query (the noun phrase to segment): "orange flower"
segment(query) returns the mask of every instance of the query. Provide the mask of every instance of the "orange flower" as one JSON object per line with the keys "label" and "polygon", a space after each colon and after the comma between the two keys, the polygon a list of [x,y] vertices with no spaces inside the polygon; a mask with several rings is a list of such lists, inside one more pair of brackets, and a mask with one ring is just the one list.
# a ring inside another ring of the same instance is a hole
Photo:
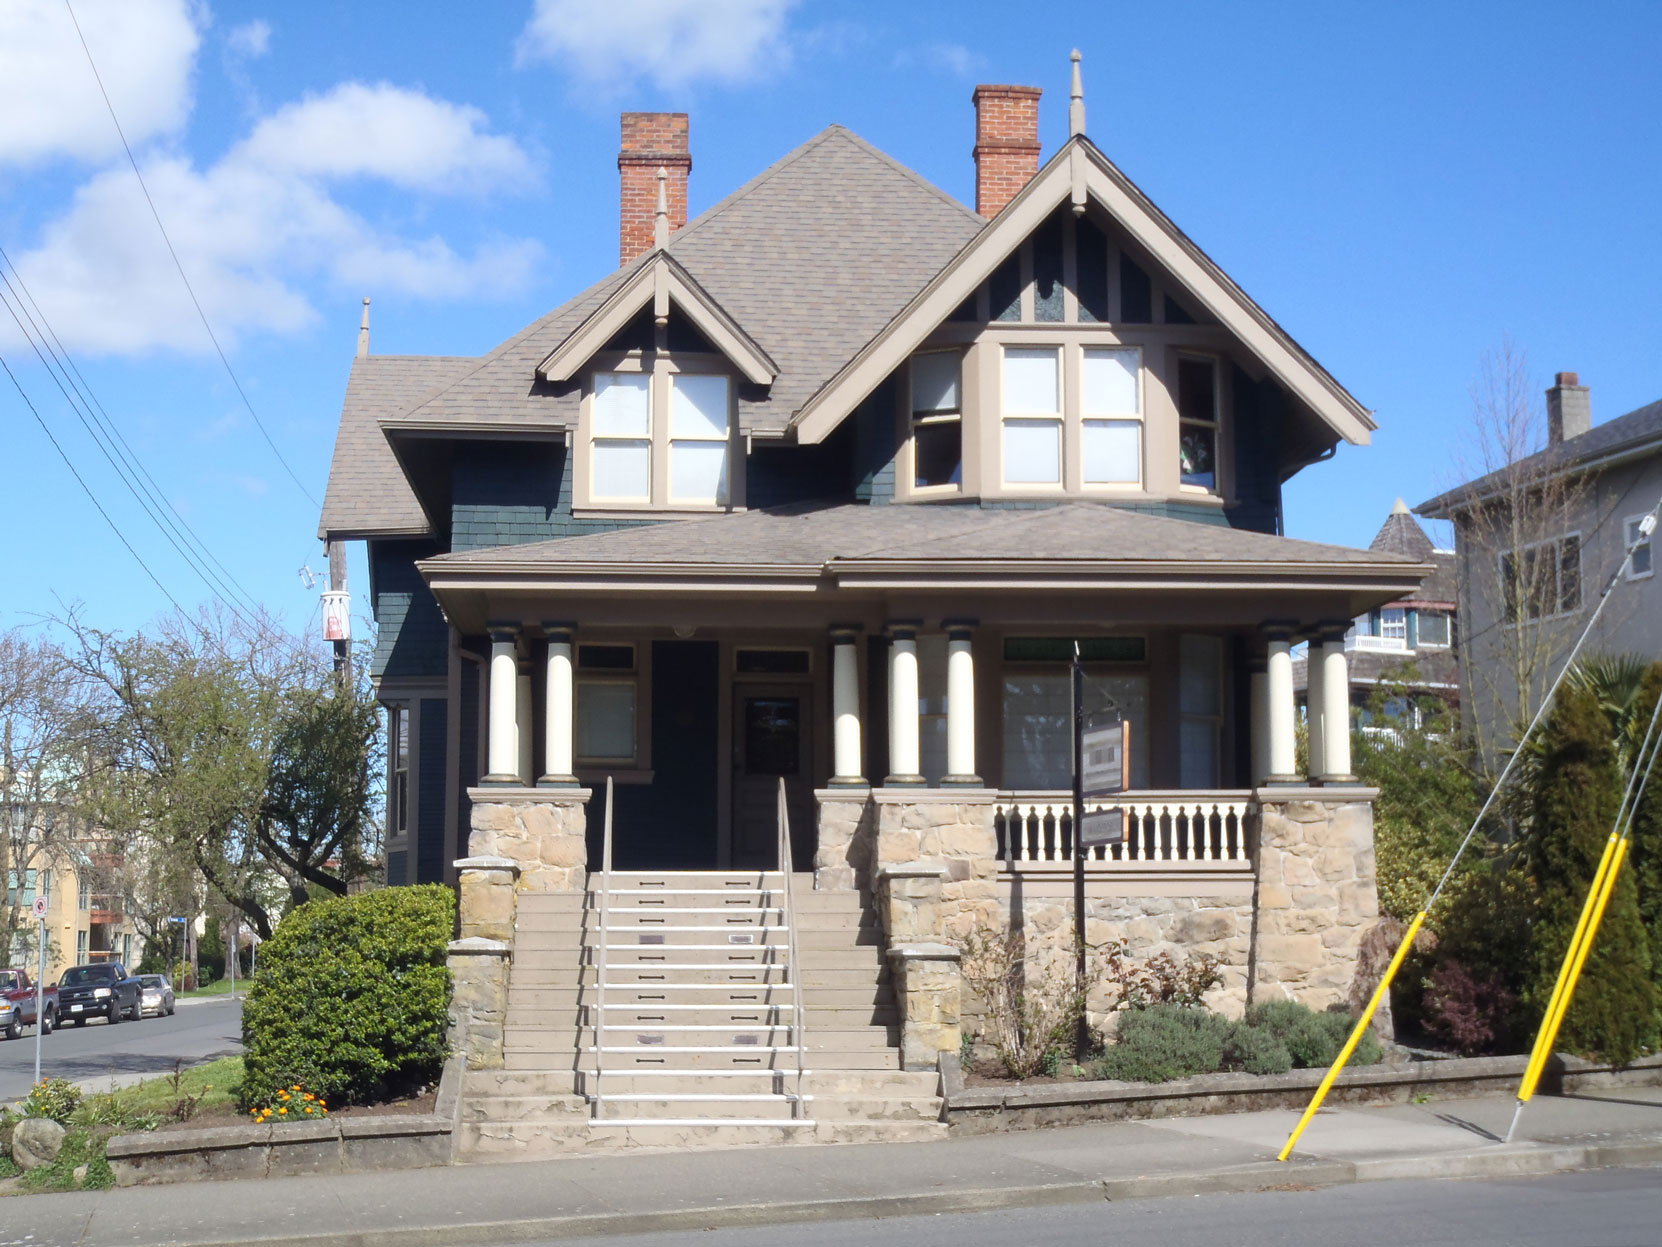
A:
{"label": "orange flower", "polygon": [[279,1115],[286,1115],[287,1111],[288,1111],[286,1107],[282,1107],[278,1109]]}

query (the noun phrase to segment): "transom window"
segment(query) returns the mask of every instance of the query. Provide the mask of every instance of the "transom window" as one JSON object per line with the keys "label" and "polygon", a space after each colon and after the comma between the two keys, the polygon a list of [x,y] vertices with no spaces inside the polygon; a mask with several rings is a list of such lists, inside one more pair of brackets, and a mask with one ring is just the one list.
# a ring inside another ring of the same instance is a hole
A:
{"label": "transom window", "polygon": [[[1008,485],[1061,486],[1069,476],[1085,486],[1139,486],[1142,481],[1143,383],[1139,347],[1068,345],[1062,346],[1005,346],[1001,358],[1001,444],[1003,481]],[[1068,464],[1069,457],[1077,459],[1077,476]]]}
{"label": "transom window", "polygon": [[600,505],[712,507],[728,505],[733,396],[727,375],[671,370],[661,364],[652,371],[598,372],[593,376],[589,439],[589,502]]}

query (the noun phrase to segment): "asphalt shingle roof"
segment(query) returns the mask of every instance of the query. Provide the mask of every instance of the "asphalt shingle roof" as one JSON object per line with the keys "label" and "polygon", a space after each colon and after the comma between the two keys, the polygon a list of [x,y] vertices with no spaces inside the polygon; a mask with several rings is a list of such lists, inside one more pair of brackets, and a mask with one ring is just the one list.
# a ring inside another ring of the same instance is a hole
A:
{"label": "asphalt shingle roof", "polygon": [[371,532],[425,532],[430,526],[378,423],[379,419],[417,403],[437,389],[463,374],[477,362],[468,357],[392,356],[355,357],[347,388],[320,521],[319,535]]}
{"label": "asphalt shingle roof", "polygon": [[1415,557],[1296,540],[1222,526],[1135,512],[1111,505],[1080,502],[1037,510],[989,510],[974,506],[799,506],[673,521],[601,533],[439,556],[434,563],[461,568],[505,564],[591,564],[700,566],[819,567],[839,561],[1040,562],[1121,561],[1346,565],[1417,564]]}
{"label": "asphalt shingle roof", "polygon": [[1404,554],[1423,562],[1433,563],[1436,569],[1423,583],[1411,600],[1418,602],[1447,604],[1452,607],[1457,601],[1456,558],[1454,552],[1438,550],[1413,516],[1400,501],[1369,546],[1371,550]]}

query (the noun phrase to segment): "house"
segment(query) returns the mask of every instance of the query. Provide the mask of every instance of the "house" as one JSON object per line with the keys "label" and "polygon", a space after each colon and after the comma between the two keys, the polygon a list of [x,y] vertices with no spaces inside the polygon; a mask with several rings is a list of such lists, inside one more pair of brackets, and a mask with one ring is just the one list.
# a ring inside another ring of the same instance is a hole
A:
{"label": "house", "polygon": [[[1368,548],[1406,555],[1436,568],[1411,595],[1358,616],[1345,635],[1352,720],[1365,730],[1389,730],[1404,723],[1419,727],[1436,718],[1458,715],[1460,699],[1455,551],[1436,548],[1400,498]],[[1308,706],[1308,657],[1302,655],[1294,659],[1295,694]]]}
{"label": "house", "polygon": [[[1088,139],[1076,58],[1068,142],[1041,162],[1037,87],[985,85],[974,90],[977,205],[968,208],[844,128],[831,126],[689,221],[690,125],[685,113],[622,115],[619,269],[481,357],[378,357],[363,330],[346,395],[320,536],[367,542],[378,637],[374,673],[390,719],[389,880],[459,880],[456,1026],[482,1100],[469,1146],[484,1154],[620,1131],[639,1143],[674,1105],[648,1094],[649,1074],[684,1074],[678,1113],[694,1126],[712,1113],[698,1061],[752,1068],[769,1112],[802,1112],[776,1075],[811,1051],[818,1085],[819,1137],[906,1124],[855,1071],[904,1070],[928,1081],[964,1030],[957,943],[977,926],[1030,931],[1028,969],[1066,962],[1072,853],[1069,662],[1081,655],[1088,705],[1132,724],[1124,842],[1087,849],[1092,940],[1124,938],[1134,953],[1212,951],[1225,965],[1215,1004],[1238,1012],[1250,996],[1343,1002],[1356,986],[1359,944],[1375,917],[1370,794],[1350,776],[1345,635],[1355,617],[1411,596],[1432,567],[1416,555],[1294,541],[1282,535],[1282,482],[1375,427],[1368,411]],[[683,944],[763,963],[746,999],[775,1012],[727,1045],[706,1049],[674,1021],[702,1015],[718,982],[679,980]],[[1292,645],[1313,638],[1327,679],[1325,769],[1295,774]],[[589,1108],[524,1122],[497,1067]],[[605,914],[621,905],[627,971],[606,964]],[[800,937],[805,987],[774,963]],[[671,976],[672,1017],[639,977]]]}
{"label": "house", "polygon": [[20,923],[9,955],[0,958],[7,966],[20,966],[34,974],[36,921],[29,913],[37,894],[48,897],[45,982],[51,984],[71,965],[113,960],[136,966],[134,955],[143,949],[121,893],[111,890],[115,862],[104,844],[76,839],[65,843],[55,842],[35,855],[36,866],[6,870],[6,905],[18,911]]}
{"label": "house", "polygon": [[1651,535],[1640,527],[1662,498],[1662,399],[1596,426],[1592,422],[1590,392],[1575,372],[1560,372],[1546,393],[1547,445],[1541,450],[1415,507],[1419,516],[1453,522],[1456,536],[1463,681],[1472,729],[1486,750],[1505,746],[1532,714],[1607,587],[1614,585],[1586,653],[1662,657],[1662,589],[1656,580]]}

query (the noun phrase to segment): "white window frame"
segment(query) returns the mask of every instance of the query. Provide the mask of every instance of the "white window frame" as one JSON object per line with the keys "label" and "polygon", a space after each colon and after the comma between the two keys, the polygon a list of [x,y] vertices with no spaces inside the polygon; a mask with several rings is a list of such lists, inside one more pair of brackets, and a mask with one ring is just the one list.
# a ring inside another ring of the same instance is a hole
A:
{"label": "white window frame", "polygon": [[[642,703],[642,646],[634,641],[597,638],[585,638],[577,641],[573,658],[574,700],[573,744],[575,765],[582,767],[623,766],[634,768],[643,766],[644,717]],[[585,688],[627,686],[632,692],[632,752],[628,755],[598,755],[582,753],[581,707]],[[581,666],[581,655],[584,648],[628,648],[631,653],[631,667],[626,670],[619,668],[597,668],[586,670]]]}
{"label": "white window frame", "polygon": [[[965,420],[966,352],[961,346],[920,349],[908,360],[903,391],[907,417],[905,440],[905,493],[922,497],[961,495],[964,491],[967,472],[968,433]],[[927,485],[918,483],[916,434],[919,425],[942,425],[957,424],[959,432],[959,479],[957,483]],[[920,412],[916,409],[912,370],[917,359],[925,355],[953,355],[958,361],[957,409]]]}
{"label": "white window frame", "polygon": [[[1503,624],[1511,626],[1561,618],[1579,613],[1586,606],[1581,566],[1586,550],[1583,534],[1576,530],[1554,537],[1524,545],[1513,551],[1501,551],[1496,555],[1499,591],[1498,613]],[[1553,564],[1555,571],[1554,611],[1537,614],[1530,612],[1530,602],[1518,602],[1517,618],[1507,618],[1506,596],[1509,580],[1506,567],[1507,559],[1519,558],[1545,547],[1554,548]],[[1563,607],[1562,560],[1563,543],[1575,539],[1578,551],[1576,605],[1568,610]]]}
{"label": "white window frame", "polygon": [[[1631,581],[1650,579],[1655,573],[1654,531],[1651,536],[1644,539],[1635,550],[1635,561],[1639,552],[1643,549],[1650,566],[1644,571],[1635,571],[1633,563],[1629,563],[1626,574],[1626,580]],[[1638,526],[1647,516],[1643,514],[1624,518],[1622,529],[1624,555],[1628,546],[1633,545],[1639,538]]]}
{"label": "white window frame", "polygon": [[[1065,491],[1068,477],[1068,365],[1066,344],[1060,341],[1006,341],[998,344],[998,410],[999,482],[1004,490],[1025,492],[1058,493]],[[1014,351],[1051,353],[1055,361],[1057,406],[1054,412],[1028,412],[1007,410],[1006,377],[1009,355]],[[1054,426],[1057,444],[1055,481],[1011,481],[1005,435],[1012,424]]]}
{"label": "white window frame", "polygon": [[[988,342],[995,350],[996,432],[998,467],[996,492],[1003,495],[1044,494],[1118,494],[1146,492],[1148,475],[1147,372],[1144,346],[1094,332],[1088,324],[1084,333],[998,336]],[[1055,351],[1058,368],[1058,412],[1053,415],[1006,411],[1004,382],[1006,358],[1011,350]],[[1084,437],[1087,423],[1135,422],[1137,429],[1137,476],[1134,481],[1092,482],[1084,480]],[[1134,412],[1084,412],[1084,370],[1087,351],[1122,352],[1135,355],[1136,408]],[[1008,476],[1004,437],[1007,424],[1014,423],[1056,423],[1059,434],[1058,480],[1054,482],[1011,481]]]}
{"label": "white window frame", "polygon": [[1379,634],[1381,638],[1392,638],[1400,640],[1406,645],[1408,633],[1407,609],[1403,607],[1385,607],[1380,610]]}
{"label": "white window frame", "polygon": [[[1076,406],[1079,429],[1079,470],[1081,489],[1085,492],[1143,492],[1147,474],[1146,373],[1142,346],[1121,343],[1083,342],[1069,348],[1078,351],[1078,371],[1079,381]],[[1135,356],[1136,411],[1129,413],[1089,412],[1085,410],[1084,371],[1086,358],[1092,351],[1129,353]],[[1135,423],[1137,430],[1137,476],[1133,481],[1095,482],[1085,480],[1085,455],[1084,440],[1087,426],[1093,423]]]}
{"label": "white window frame", "polygon": [[[1180,491],[1205,496],[1223,497],[1225,492],[1223,466],[1224,458],[1222,418],[1224,373],[1221,356],[1199,351],[1180,350],[1175,353],[1172,376],[1173,405],[1177,420],[1178,486]],[[1181,459],[1184,426],[1209,427],[1212,433],[1213,484],[1209,486],[1184,482]],[[1211,367],[1213,374],[1212,397],[1212,417],[1210,421],[1182,415],[1181,371],[1183,362],[1205,363]]]}
{"label": "white window frame", "polygon": [[[718,513],[743,509],[744,441],[739,431],[737,381],[724,357],[707,353],[683,353],[674,357],[664,351],[635,352],[597,357],[585,380],[574,453],[580,457],[573,467],[574,511],[579,514],[651,511]],[[597,442],[643,440],[637,437],[596,435],[595,404],[600,378],[609,374],[629,375],[648,374],[648,491],[644,495],[619,497],[597,495],[594,483],[594,447]],[[723,438],[673,433],[672,412],[674,377],[682,375],[717,376],[727,381],[727,431]],[[725,471],[725,496],[713,501],[681,501],[672,497],[672,456],[676,443],[724,441],[727,448]]]}
{"label": "white window frame", "polygon": [[[1424,649],[1447,649],[1452,647],[1454,615],[1450,612],[1438,610],[1431,611],[1416,610],[1416,647]],[[1445,622],[1450,640],[1444,641],[1429,641],[1425,639],[1423,631],[1424,624],[1427,618],[1438,618]]]}

